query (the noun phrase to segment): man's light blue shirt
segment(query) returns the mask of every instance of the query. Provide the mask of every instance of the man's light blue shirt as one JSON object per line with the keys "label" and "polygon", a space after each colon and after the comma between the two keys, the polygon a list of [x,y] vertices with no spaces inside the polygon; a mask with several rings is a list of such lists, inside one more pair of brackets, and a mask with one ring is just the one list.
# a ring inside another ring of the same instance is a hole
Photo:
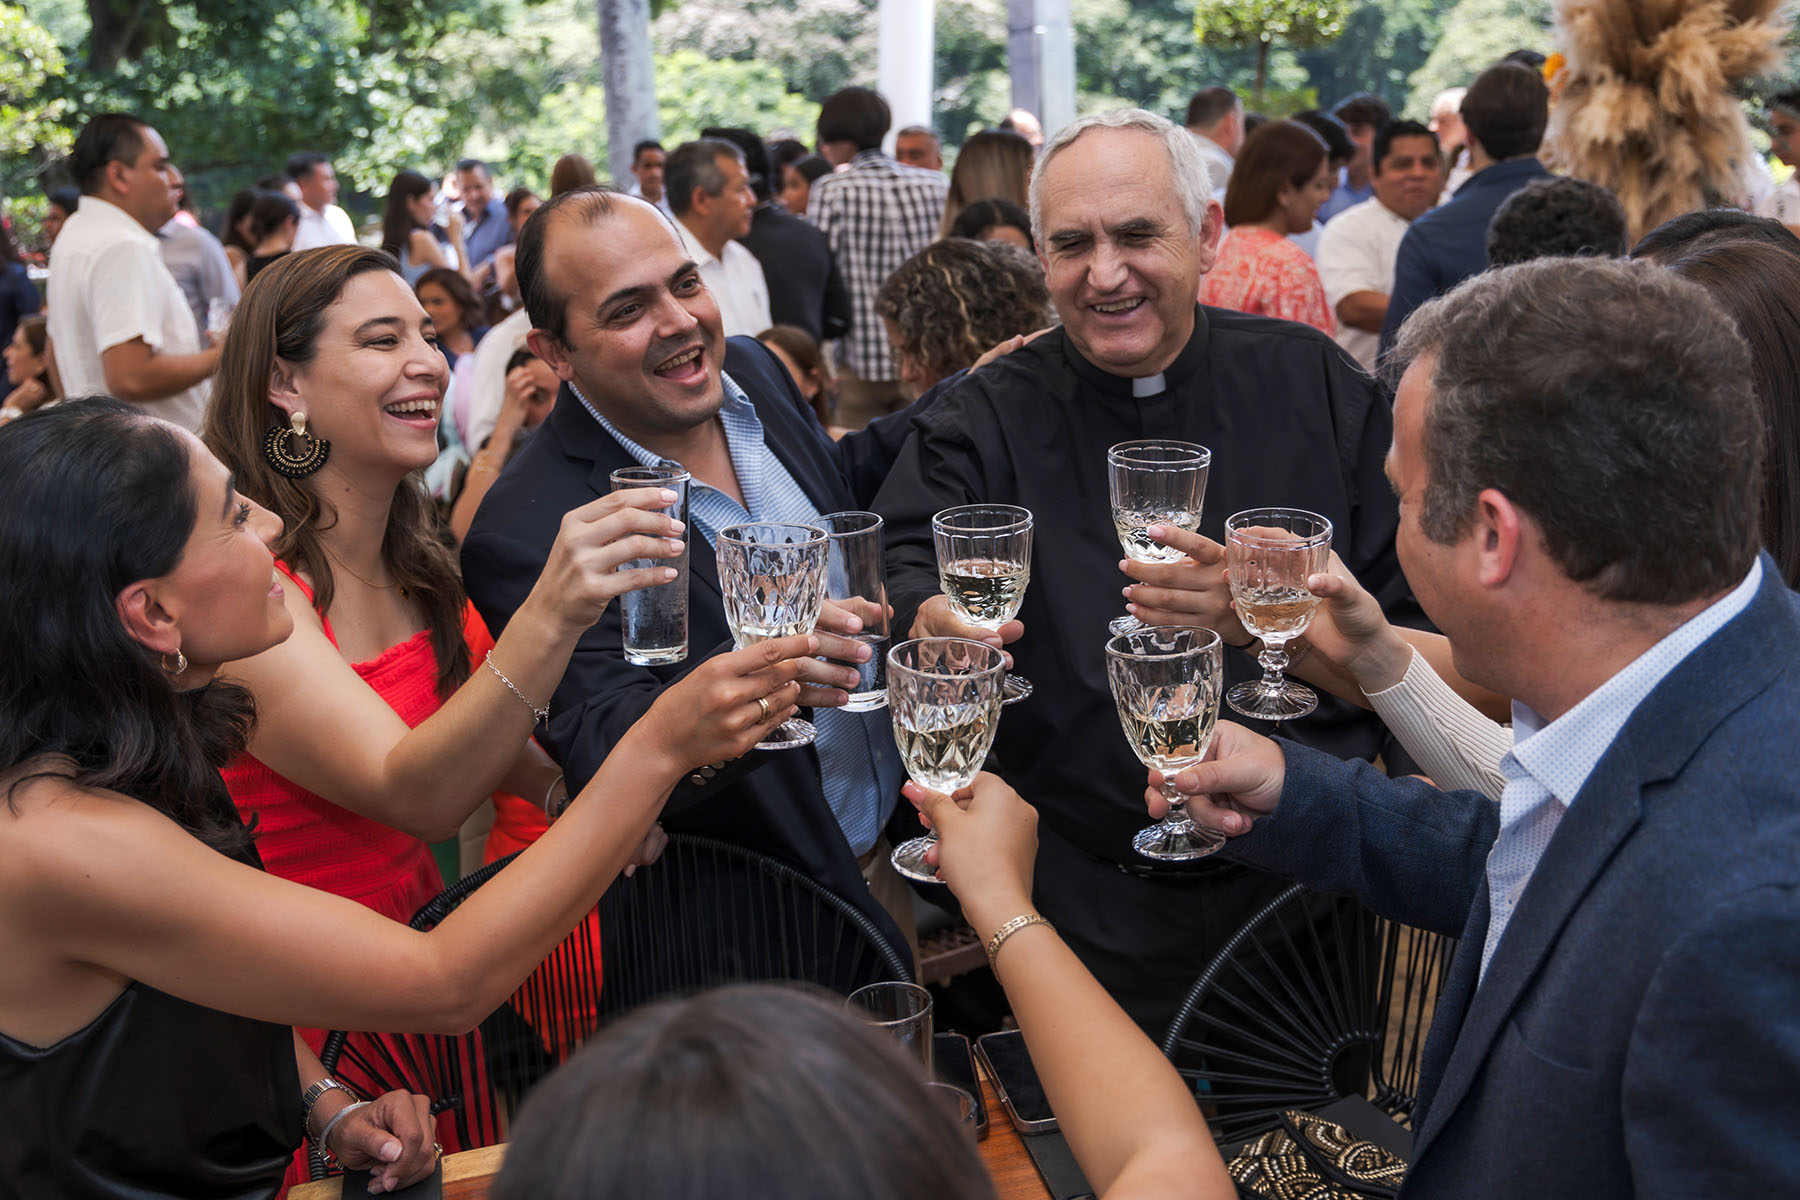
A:
{"label": "man's light blue shirt", "polygon": [[1481,966],[1482,977],[1547,845],[1567,809],[1637,707],[1693,651],[1748,607],[1760,584],[1763,569],[1760,557],[1738,587],[1680,626],[1557,719],[1549,722],[1523,703],[1513,702],[1515,744],[1499,763],[1506,782],[1500,803],[1500,829],[1487,863],[1491,913]]}
{"label": "man's light blue shirt", "polygon": [[[854,854],[860,857],[873,847],[896,803],[904,774],[885,709],[858,713],[822,708],[814,711],[822,791]],[[716,546],[717,533],[731,525],[754,521],[817,524],[822,514],[767,444],[762,423],[748,397],[730,377],[722,374],[724,398],[719,415],[744,503],[694,477],[689,483],[689,515],[709,544]],[[627,437],[571,384],[575,396],[630,457],[643,466],[682,466],[649,450]]]}

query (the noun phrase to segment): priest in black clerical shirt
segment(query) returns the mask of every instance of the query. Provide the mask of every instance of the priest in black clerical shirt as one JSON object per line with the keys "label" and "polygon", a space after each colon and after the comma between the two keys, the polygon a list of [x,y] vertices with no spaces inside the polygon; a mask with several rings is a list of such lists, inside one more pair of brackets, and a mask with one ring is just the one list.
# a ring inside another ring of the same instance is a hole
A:
{"label": "priest in black clerical shirt", "polygon": [[[1223,521],[1233,512],[1260,506],[1302,507],[1332,520],[1336,553],[1394,617],[1416,613],[1395,555],[1396,504],[1382,470],[1391,435],[1391,410],[1376,384],[1326,336],[1302,325],[1196,306],[1197,284],[1214,259],[1222,217],[1186,132],[1144,111],[1128,110],[1076,122],[1053,139],[1032,180],[1033,218],[1061,327],[970,375],[913,421],[913,430],[874,505],[886,518],[895,637],[949,635],[1003,640],[1036,694],[1005,711],[989,763],[1040,810],[1037,901],[1042,912],[1141,1025],[1159,1040],[1187,988],[1214,949],[1286,882],[1218,858],[1164,865],[1136,855],[1130,837],[1149,822],[1142,800],[1146,775],[1119,728],[1103,665],[1108,623],[1132,600],[1144,621],[1213,627],[1233,647],[1252,643],[1232,612],[1223,572]],[[1018,620],[994,636],[958,623],[938,589],[930,518],[945,507],[979,502],[1021,504],[1036,515],[1031,579]],[[1199,535],[1169,536],[1191,558],[1175,564],[1123,566],[1108,499],[1106,450],[1116,443],[1155,436],[1200,443],[1214,452]],[[1312,717],[1288,723],[1284,734],[1343,755],[1371,758],[1381,750],[1383,730],[1374,716],[1326,697]],[[1227,684],[1261,676],[1250,651],[1227,649]]]}

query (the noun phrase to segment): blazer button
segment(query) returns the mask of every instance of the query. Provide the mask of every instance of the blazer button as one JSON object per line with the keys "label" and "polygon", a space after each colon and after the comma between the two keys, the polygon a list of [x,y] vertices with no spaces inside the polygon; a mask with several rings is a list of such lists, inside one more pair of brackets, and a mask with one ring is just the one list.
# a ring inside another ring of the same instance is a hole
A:
{"label": "blazer button", "polygon": [[710,765],[706,765],[701,768],[699,772],[704,778],[709,780],[714,778],[717,773],[716,769]]}
{"label": "blazer button", "polygon": [[703,786],[708,781],[699,774],[694,774],[689,777],[689,782],[696,786]]}

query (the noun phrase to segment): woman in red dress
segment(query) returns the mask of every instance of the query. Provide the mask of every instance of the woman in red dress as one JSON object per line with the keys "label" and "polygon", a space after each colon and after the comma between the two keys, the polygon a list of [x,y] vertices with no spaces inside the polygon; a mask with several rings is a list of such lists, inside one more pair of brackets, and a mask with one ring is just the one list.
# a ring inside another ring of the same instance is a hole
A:
{"label": "woman in red dress", "polygon": [[1287,236],[1311,230],[1318,211],[1331,194],[1333,183],[1324,142],[1312,130],[1292,121],[1273,121],[1262,126],[1244,142],[1227,186],[1223,212],[1229,230],[1221,244],[1214,267],[1203,277],[1198,299],[1203,304],[1300,322],[1334,335],[1335,325],[1315,263]]}
{"label": "woman in red dress", "polygon": [[[255,695],[259,719],[248,747],[225,771],[226,784],[245,819],[257,821],[258,847],[269,872],[354,900],[387,917],[404,922],[443,887],[429,844],[450,837],[485,798],[499,790],[557,806],[565,798],[559,769],[529,739],[576,643],[615,595],[674,574],[662,566],[619,572],[621,562],[677,554],[680,524],[648,509],[663,503],[656,488],[613,494],[569,514],[537,587],[498,641],[490,638],[467,598],[450,544],[440,531],[418,474],[437,454],[436,424],[449,375],[429,318],[383,253],[350,245],[293,254],[253,280],[235,314],[209,410],[204,440],[233,473],[238,491],[280,516],[284,528],[273,544],[295,630],[292,638],[223,670]],[[654,830],[639,853],[653,855],[662,835]],[[316,1051],[324,1031],[300,1031]]]}

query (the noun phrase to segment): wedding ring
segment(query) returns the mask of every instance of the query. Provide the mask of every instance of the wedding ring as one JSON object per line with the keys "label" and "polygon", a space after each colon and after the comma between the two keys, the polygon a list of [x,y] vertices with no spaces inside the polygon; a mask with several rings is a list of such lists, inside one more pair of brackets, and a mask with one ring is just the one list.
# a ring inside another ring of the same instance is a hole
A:
{"label": "wedding ring", "polygon": [[441,1158],[443,1154],[443,1148],[440,1143],[434,1142],[434,1152],[437,1158]]}
{"label": "wedding ring", "polygon": [[761,720],[766,722],[772,717],[772,709],[765,697],[758,697],[756,701],[760,707],[761,713]]}

